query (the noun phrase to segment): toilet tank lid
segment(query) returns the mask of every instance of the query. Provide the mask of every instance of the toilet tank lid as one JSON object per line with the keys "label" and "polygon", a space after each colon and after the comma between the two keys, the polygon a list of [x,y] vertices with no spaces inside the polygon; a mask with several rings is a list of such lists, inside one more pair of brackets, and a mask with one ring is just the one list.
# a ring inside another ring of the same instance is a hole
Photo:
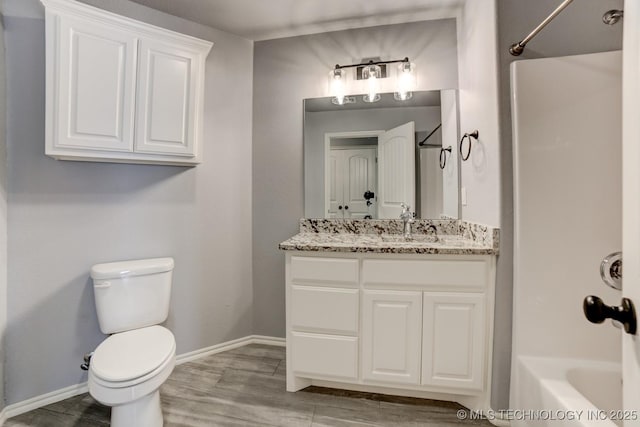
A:
{"label": "toilet tank lid", "polygon": [[111,279],[125,277],[145,275],[170,271],[174,268],[174,258],[166,257],[164,258],[159,258],[135,260],[114,262],[97,264],[91,267],[91,277],[94,279]]}

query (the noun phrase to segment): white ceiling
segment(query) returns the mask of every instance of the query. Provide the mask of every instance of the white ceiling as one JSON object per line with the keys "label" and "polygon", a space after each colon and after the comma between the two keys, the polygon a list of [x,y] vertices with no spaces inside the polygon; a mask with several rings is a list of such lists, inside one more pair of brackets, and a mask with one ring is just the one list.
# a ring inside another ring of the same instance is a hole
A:
{"label": "white ceiling", "polygon": [[262,40],[362,27],[455,17],[460,6],[465,0],[131,0],[137,3],[177,16],[235,34],[253,40]]}

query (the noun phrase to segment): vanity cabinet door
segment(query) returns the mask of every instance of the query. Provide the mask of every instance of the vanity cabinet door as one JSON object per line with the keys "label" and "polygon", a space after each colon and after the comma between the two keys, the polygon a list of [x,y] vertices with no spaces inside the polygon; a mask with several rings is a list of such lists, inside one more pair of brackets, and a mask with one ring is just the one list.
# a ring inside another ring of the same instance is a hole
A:
{"label": "vanity cabinet door", "polygon": [[423,306],[422,382],[423,385],[440,386],[466,390],[482,390],[484,385],[484,365],[486,349],[486,328],[485,295],[468,293],[445,293],[425,292]]}
{"label": "vanity cabinet door", "polygon": [[48,125],[55,137],[47,143],[47,153],[75,149],[129,152],[133,150],[134,119],[137,37],[132,33],[122,30],[115,30],[96,21],[63,16],[58,20],[57,47],[58,58],[55,73],[58,79],[48,76],[48,109],[53,113],[53,117],[47,117]]}
{"label": "vanity cabinet door", "polygon": [[139,66],[136,141],[135,152],[157,154],[168,154],[194,157],[197,153],[198,134],[197,136],[198,123],[201,119],[198,115],[200,100],[203,88],[200,71],[204,60],[198,51],[190,51],[182,46],[175,46],[167,42],[146,39],[141,41]]}
{"label": "vanity cabinet door", "polygon": [[362,375],[364,380],[409,384],[419,384],[420,378],[420,360],[422,325],[422,292],[398,291],[385,291],[363,290],[362,350]]}

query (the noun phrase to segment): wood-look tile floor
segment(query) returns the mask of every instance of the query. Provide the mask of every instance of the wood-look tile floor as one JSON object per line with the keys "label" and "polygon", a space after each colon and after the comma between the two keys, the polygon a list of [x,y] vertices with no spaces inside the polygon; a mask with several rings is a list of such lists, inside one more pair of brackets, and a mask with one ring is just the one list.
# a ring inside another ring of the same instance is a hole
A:
{"label": "wood-look tile floor", "polygon": [[[455,413],[463,407],[453,403],[352,392],[312,387],[295,393],[285,391],[285,349],[281,347],[253,344],[177,366],[161,389],[162,408],[166,427],[237,426],[303,426],[307,427],[386,426],[402,427],[435,426],[439,427],[490,426],[486,421],[460,421]],[[41,427],[109,426],[110,408],[95,402],[87,393],[8,419],[4,425],[8,427],[30,426]]]}

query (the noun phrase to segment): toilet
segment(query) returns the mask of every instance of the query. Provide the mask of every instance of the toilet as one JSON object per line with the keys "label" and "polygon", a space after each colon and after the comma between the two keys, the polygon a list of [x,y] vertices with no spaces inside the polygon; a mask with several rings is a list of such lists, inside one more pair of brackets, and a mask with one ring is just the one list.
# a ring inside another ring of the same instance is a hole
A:
{"label": "toilet", "polygon": [[96,264],[91,268],[97,313],[101,332],[111,335],[95,349],[89,365],[88,385],[91,396],[100,403],[111,407],[111,427],[159,427],[164,424],[160,402],[159,388],[169,376],[174,368],[176,344],[172,332],[160,325],[167,319],[168,314],[174,262],[171,257]]}

